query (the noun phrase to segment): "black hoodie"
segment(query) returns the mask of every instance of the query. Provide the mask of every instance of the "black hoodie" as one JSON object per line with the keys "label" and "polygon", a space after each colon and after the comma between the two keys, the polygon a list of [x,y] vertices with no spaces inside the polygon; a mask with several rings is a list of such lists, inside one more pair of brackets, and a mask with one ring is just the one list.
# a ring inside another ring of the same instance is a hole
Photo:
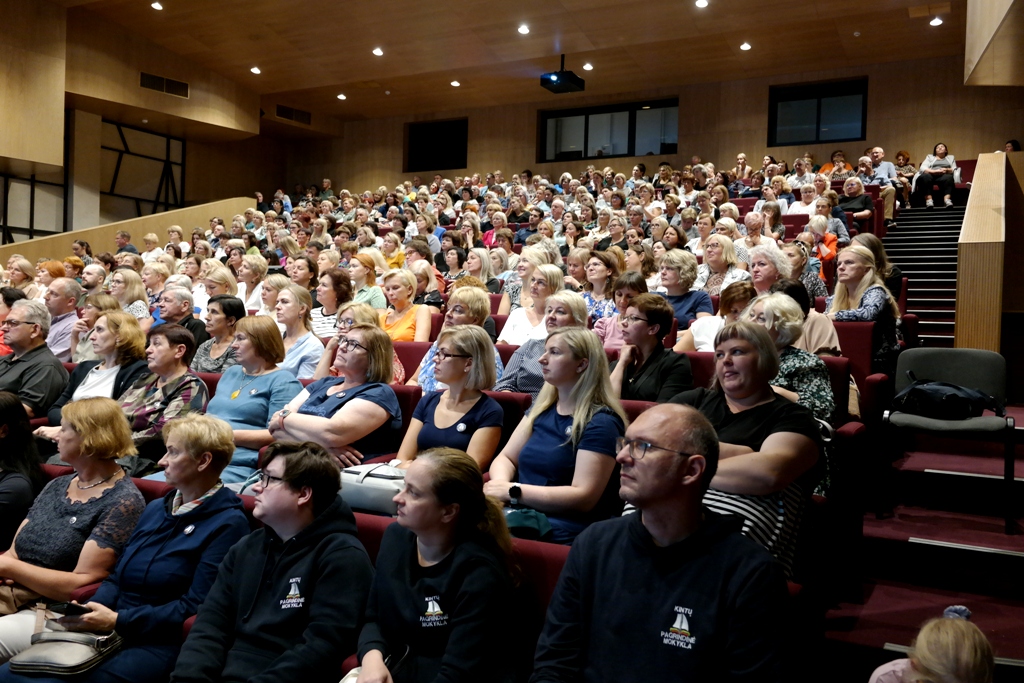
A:
{"label": "black hoodie", "polygon": [[373,575],[372,565],[356,534],[355,518],[345,502],[339,498],[308,527],[285,543],[269,528],[259,529],[237,543],[226,555],[215,582],[180,653],[171,682],[250,681],[337,682],[342,661],[354,652]]}

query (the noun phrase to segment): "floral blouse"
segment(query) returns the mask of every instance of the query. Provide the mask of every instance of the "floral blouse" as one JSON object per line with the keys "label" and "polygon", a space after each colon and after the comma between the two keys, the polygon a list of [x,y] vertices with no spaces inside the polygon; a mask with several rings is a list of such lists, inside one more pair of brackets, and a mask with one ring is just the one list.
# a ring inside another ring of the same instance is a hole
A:
{"label": "floral blouse", "polygon": [[811,410],[814,416],[831,424],[834,416],[835,403],[827,368],[821,359],[809,352],[790,346],[780,349],[780,368],[778,374],[771,384],[799,394],[799,404]]}
{"label": "floral blouse", "polygon": [[599,300],[595,299],[590,291],[583,291],[583,297],[587,306],[588,313],[592,321],[596,322],[598,319],[612,317],[618,313],[614,300],[609,298]]}

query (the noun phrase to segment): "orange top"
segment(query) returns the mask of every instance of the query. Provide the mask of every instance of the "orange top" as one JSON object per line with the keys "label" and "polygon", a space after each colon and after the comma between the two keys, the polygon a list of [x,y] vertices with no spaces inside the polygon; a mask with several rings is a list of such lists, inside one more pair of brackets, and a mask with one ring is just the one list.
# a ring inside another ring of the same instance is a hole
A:
{"label": "orange top", "polygon": [[387,318],[391,310],[380,312],[380,322],[381,326],[393,342],[410,342],[415,341],[416,321],[416,312],[421,305],[412,305],[405,314],[390,324],[387,323]]}

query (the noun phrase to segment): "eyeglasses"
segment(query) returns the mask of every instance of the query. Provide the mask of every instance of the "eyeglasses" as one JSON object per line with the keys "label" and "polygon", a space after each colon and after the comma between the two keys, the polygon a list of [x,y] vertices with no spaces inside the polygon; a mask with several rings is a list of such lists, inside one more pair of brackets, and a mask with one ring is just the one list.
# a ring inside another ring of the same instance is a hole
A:
{"label": "eyeglasses", "polygon": [[471,356],[466,354],[456,354],[450,353],[444,350],[438,350],[436,353],[436,357],[439,361],[443,362],[450,358],[471,358]]}
{"label": "eyeglasses", "polygon": [[346,319],[339,318],[337,321],[337,328],[347,328],[351,327],[357,323],[353,318],[344,318]]}
{"label": "eyeglasses", "polygon": [[33,325],[38,323],[33,323],[29,321],[12,320],[8,318],[0,322],[0,327],[6,328],[13,327],[19,325],[26,324]]}
{"label": "eyeglasses", "polygon": [[636,322],[641,321],[647,323],[649,322],[648,319],[637,316],[620,316],[620,319],[624,321],[628,324],[632,324]]}
{"label": "eyeglasses", "polygon": [[263,470],[259,470],[257,473],[259,477],[259,483],[262,488],[268,488],[272,482],[286,482],[284,478],[273,476]]}
{"label": "eyeglasses", "polygon": [[635,461],[642,460],[648,450],[652,449],[663,450],[687,457],[694,455],[679,451],[662,447],[637,439],[631,439],[624,437],[618,437],[616,440],[616,452],[621,452],[624,448],[629,447],[629,457]]}
{"label": "eyeglasses", "polygon": [[367,348],[354,339],[346,338],[339,338],[339,349],[347,351],[353,350],[355,348],[359,348],[364,350],[368,352]]}

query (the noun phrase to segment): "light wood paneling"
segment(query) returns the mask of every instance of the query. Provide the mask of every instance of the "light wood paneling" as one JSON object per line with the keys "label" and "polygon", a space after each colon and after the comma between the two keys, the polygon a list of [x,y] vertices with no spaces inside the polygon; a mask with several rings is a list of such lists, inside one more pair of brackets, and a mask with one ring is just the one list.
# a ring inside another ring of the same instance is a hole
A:
{"label": "light wood paneling", "polygon": [[253,205],[252,198],[236,197],[206,204],[81,230],[0,246],[0,263],[5,263],[12,254],[21,254],[33,263],[40,257],[51,257],[60,260],[71,253],[71,244],[79,239],[89,242],[94,254],[106,251],[115,252],[114,234],[120,230],[125,230],[132,235],[132,244],[141,245],[143,235],[150,232],[160,235],[166,234],[166,228],[172,225],[180,225],[188,236],[194,227],[208,228],[210,217],[219,216],[229,219],[232,215],[243,212],[245,208]]}

